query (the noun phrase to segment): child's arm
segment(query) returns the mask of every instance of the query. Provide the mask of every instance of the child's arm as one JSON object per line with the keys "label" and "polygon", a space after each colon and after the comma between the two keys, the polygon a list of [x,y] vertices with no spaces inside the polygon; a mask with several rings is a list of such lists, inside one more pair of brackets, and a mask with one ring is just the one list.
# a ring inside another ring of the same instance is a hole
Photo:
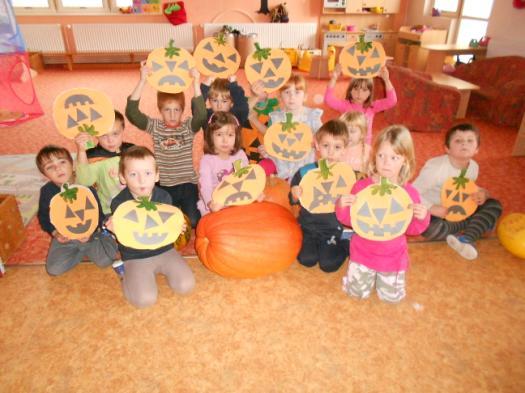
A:
{"label": "child's arm", "polygon": [[336,216],[339,222],[340,222],[346,226],[351,227],[350,211],[351,205],[355,202],[356,198],[356,194],[350,194],[348,195],[342,196],[338,199],[336,203],[335,210]]}
{"label": "child's arm", "polygon": [[413,236],[419,235],[425,231],[428,227],[430,222],[430,213],[428,209],[421,203],[419,194],[417,190],[411,185],[407,184],[404,188],[406,190],[413,202],[412,209],[413,207],[413,217],[406,231],[406,235]]}
{"label": "child's arm", "polygon": [[77,146],[77,155],[76,162],[77,160],[76,173],[76,182],[82,185],[91,186],[96,182],[97,178],[96,171],[92,171],[87,157],[86,150],[86,145],[88,140],[90,140],[90,136],[86,133],[79,133],[75,138],[75,142]]}
{"label": "child's arm", "polygon": [[208,208],[210,208],[210,203],[212,199],[213,187],[213,175],[214,175],[212,166],[208,159],[208,156],[204,156],[201,160],[200,164],[199,175],[199,190],[201,198],[204,204]]}
{"label": "child's arm", "polygon": [[192,116],[191,123],[191,128],[194,133],[205,127],[207,119],[207,114],[205,101],[203,95],[201,94],[201,90],[199,82],[200,78],[200,72],[194,67],[190,72],[193,78],[194,96],[191,101]]}
{"label": "child's arm", "polygon": [[302,194],[302,187],[299,186],[299,184],[302,179],[302,176],[300,168],[293,176],[291,180],[290,184],[289,201],[291,205],[299,204],[299,199]]}
{"label": "child's arm", "polygon": [[233,75],[229,78],[230,80],[230,92],[232,99],[233,105],[232,109],[232,113],[236,116],[241,126],[245,125],[248,119],[249,113],[249,109],[248,100],[246,96],[243,87],[239,86],[235,79],[235,75]]}
{"label": "child's arm", "polygon": [[256,105],[260,102],[264,101],[268,98],[267,94],[264,90],[264,87],[262,81],[256,81],[251,87],[252,95],[248,101],[249,111],[248,119],[254,128],[261,132],[263,135],[266,131],[268,127],[259,121],[257,112],[255,110]]}
{"label": "child's arm", "polygon": [[339,77],[341,73],[341,65],[337,64],[332,74],[332,78],[330,80],[328,84],[325,92],[324,101],[329,107],[342,113],[347,112],[351,107],[351,103],[347,100],[341,100],[336,97],[334,93],[335,86]]}
{"label": "child's arm", "polygon": [[200,85],[201,92],[205,100],[208,98],[208,94],[210,89],[210,87],[213,82],[215,78],[211,76],[210,76],[205,79],[204,80]]}
{"label": "child's arm", "polygon": [[145,60],[140,63],[141,66],[140,71],[140,78],[136,86],[130,96],[128,97],[125,112],[126,118],[134,125],[138,128],[142,130],[147,131],[149,118],[139,110],[139,103],[149,71],[149,69],[146,65],[146,61]]}
{"label": "child's arm", "polygon": [[473,200],[479,205],[477,206],[483,205],[490,196],[489,191],[486,189],[479,187],[477,192],[472,195]]}
{"label": "child's arm", "polygon": [[387,110],[394,107],[397,103],[397,97],[395,89],[391,82],[389,78],[389,73],[387,67],[383,66],[381,70],[379,75],[383,80],[385,84],[386,92],[386,97],[383,99],[374,100],[373,103],[372,108],[375,113]]}

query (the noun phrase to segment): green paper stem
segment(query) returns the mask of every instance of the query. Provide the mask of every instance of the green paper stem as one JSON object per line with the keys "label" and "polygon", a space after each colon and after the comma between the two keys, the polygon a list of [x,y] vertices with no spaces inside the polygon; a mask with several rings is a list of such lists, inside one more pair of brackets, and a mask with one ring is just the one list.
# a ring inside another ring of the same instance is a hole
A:
{"label": "green paper stem", "polygon": [[243,162],[239,159],[235,161],[234,161],[233,165],[234,169],[234,176],[240,178],[248,173],[250,169],[250,167],[249,165],[245,167],[241,167],[242,163]]}
{"label": "green paper stem", "polygon": [[215,39],[215,43],[216,41],[217,45],[224,46],[226,45],[226,41],[225,36],[223,33],[219,33]]}
{"label": "green paper stem", "polygon": [[326,180],[331,176],[333,176],[333,172],[332,174],[331,169],[335,164],[331,166],[329,166],[327,160],[325,159],[320,159],[318,163],[319,167],[318,176],[318,178],[322,178]]}
{"label": "green paper stem", "polygon": [[363,34],[359,36],[359,40],[357,44],[356,43],[356,47],[361,53],[365,53],[372,49],[372,43],[370,42],[366,42],[364,39],[364,34]]}
{"label": "green paper stem", "polygon": [[386,194],[391,195],[393,190],[394,190],[398,187],[391,183],[390,183],[387,178],[381,176],[380,180],[380,184],[372,186],[372,195],[376,195],[378,192],[380,196],[388,195]]}
{"label": "green paper stem", "polygon": [[64,183],[63,188],[65,189],[64,190],[60,195],[67,203],[71,203],[77,199],[77,196],[78,188],[76,187],[69,188],[69,187],[68,183]]}
{"label": "green paper stem", "polygon": [[170,59],[174,56],[180,56],[180,48],[173,46],[174,40],[172,39],[171,38],[168,45],[169,46],[165,48],[165,57],[169,57]]}
{"label": "green paper stem", "polygon": [[147,210],[145,211],[156,211],[157,209],[157,203],[152,201],[150,201],[149,197],[139,197],[138,200],[140,202],[137,206],[137,208],[143,208]]}
{"label": "green paper stem", "polygon": [[260,61],[263,59],[267,60],[271,53],[271,49],[269,48],[261,48],[258,42],[255,43],[256,50],[253,55],[253,58],[258,59],[256,60]]}
{"label": "green paper stem", "polygon": [[282,131],[285,132],[290,132],[293,130],[295,130],[299,123],[297,122],[292,122],[293,114],[291,113],[286,113],[286,121],[282,123]]}
{"label": "green paper stem", "polygon": [[453,185],[455,186],[456,190],[459,190],[460,188],[464,189],[466,188],[466,184],[470,181],[466,176],[465,177],[467,169],[462,169],[459,176],[457,177],[453,177]]}

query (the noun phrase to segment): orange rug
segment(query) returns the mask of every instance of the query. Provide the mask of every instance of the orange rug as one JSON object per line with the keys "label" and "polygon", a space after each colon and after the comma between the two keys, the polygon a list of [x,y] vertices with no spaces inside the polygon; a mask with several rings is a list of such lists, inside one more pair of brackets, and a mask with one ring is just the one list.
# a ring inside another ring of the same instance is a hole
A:
{"label": "orange rug", "polygon": [[[44,116],[29,122],[10,128],[2,129],[2,142],[0,146],[0,154],[14,154],[35,153],[44,145],[50,143],[62,145],[75,152],[74,142],[65,139],[55,131],[51,113],[51,107],[55,97],[62,91],[69,88],[85,86],[105,91],[112,99],[116,109],[124,112],[126,100],[139,78],[138,68],[121,70],[115,69],[96,70],[98,69],[68,71],[52,69],[46,70],[34,79],[35,88],[44,111]],[[480,166],[479,185],[488,189],[494,197],[502,202],[505,214],[517,211],[525,212],[525,191],[520,181],[525,173],[525,157],[512,157],[511,152],[516,136],[516,130],[508,127],[500,127],[474,119],[465,119],[479,127],[481,131],[481,148],[476,160]],[[49,243],[49,237],[41,231],[37,222],[34,218],[27,227],[26,241],[8,260],[7,265],[44,263]],[[427,159],[443,153],[444,130],[440,133],[431,133],[413,132],[415,147],[418,171]],[[322,99],[327,80],[308,79],[307,94],[308,92],[307,106],[324,108],[323,121],[339,116],[336,112],[324,106]],[[124,140],[134,143],[152,147],[151,137],[127,123]],[[141,111],[157,117],[155,91],[146,86],[141,102]],[[387,124],[380,113],[374,122],[374,135]],[[240,70],[237,75],[239,81],[249,96],[249,87],[244,75],[244,71]],[[343,80],[336,85],[336,94],[342,98],[348,83]],[[185,115],[190,115],[190,103],[191,95],[187,93]],[[183,252],[187,255],[195,255],[189,244]]]}

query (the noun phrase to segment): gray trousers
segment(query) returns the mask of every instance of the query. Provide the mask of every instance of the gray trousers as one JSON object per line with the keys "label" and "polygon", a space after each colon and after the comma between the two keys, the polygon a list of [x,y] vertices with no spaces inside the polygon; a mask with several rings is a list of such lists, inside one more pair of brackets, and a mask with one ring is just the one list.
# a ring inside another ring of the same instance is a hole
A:
{"label": "gray trousers", "polygon": [[192,271],[186,262],[175,249],[171,249],[161,254],[149,258],[129,260],[124,261],[124,276],[122,282],[122,286],[125,297],[130,303],[139,308],[143,308],[148,307],[156,303],[157,299],[158,291],[156,280],[156,274],[162,274],[166,276],[170,287],[175,293],[183,294],[191,292],[195,285],[195,279]]}
{"label": "gray trousers", "polygon": [[47,257],[46,264],[47,273],[53,276],[60,275],[72,269],[86,257],[95,264],[100,267],[106,267],[111,265],[118,251],[116,242],[111,235],[105,235],[100,232],[95,232],[88,242],[82,243],[77,240],[72,240],[63,244],[53,238]]}

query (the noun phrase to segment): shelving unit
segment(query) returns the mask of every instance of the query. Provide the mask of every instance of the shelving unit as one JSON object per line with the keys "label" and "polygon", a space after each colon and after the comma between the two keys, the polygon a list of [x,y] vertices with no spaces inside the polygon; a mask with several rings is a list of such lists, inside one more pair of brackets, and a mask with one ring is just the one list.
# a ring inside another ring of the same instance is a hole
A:
{"label": "shelving unit", "polygon": [[399,31],[395,48],[395,64],[417,70],[423,71],[426,66],[428,55],[428,51],[421,49],[421,45],[434,44],[441,44],[446,42],[447,30],[430,29],[420,32],[411,31],[411,27],[407,26],[402,26]]}

